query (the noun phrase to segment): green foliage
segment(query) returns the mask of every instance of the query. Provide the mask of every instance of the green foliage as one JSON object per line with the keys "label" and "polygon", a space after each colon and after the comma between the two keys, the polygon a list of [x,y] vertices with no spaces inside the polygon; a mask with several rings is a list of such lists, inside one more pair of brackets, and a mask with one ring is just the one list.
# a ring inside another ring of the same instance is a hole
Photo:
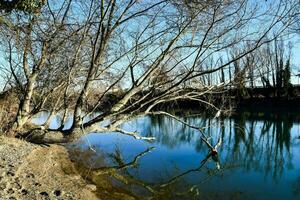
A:
{"label": "green foliage", "polygon": [[291,86],[291,74],[290,63],[290,59],[288,59],[286,63],[285,67],[282,74],[282,78],[283,86],[285,94],[288,94],[289,89]]}

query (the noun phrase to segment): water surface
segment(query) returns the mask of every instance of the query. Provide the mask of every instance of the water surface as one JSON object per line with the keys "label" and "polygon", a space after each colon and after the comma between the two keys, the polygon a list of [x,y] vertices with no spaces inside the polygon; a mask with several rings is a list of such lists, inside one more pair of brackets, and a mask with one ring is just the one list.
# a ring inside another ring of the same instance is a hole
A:
{"label": "water surface", "polygon": [[[175,120],[164,116],[146,116],[124,124],[122,128],[128,131],[138,131],[141,135],[156,138],[153,142],[138,140],[131,137],[117,133],[98,134],[92,133],[69,145],[71,156],[81,164],[95,172],[106,166],[117,166],[130,163],[141,153],[146,153],[136,159],[138,165],[133,165],[119,171],[120,176],[112,176],[111,180],[115,186],[135,194],[138,198],[153,197],[157,199],[300,199],[300,126],[299,122],[300,114],[279,113],[275,114],[262,113],[251,113],[243,112],[227,118],[214,119],[206,117],[197,116],[181,117],[192,125],[207,127],[204,132],[210,139],[210,143],[214,145],[221,136],[223,142],[219,149],[219,162],[210,159],[203,163],[209,151],[206,144],[200,138],[200,133],[183,125]],[[153,147],[149,152],[145,150]]]}

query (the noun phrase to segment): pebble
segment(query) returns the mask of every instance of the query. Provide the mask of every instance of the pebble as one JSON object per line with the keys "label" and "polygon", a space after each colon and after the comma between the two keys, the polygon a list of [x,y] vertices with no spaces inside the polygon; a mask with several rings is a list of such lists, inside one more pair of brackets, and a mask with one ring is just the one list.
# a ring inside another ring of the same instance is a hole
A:
{"label": "pebble", "polygon": [[87,184],[86,187],[87,189],[93,192],[95,192],[97,190],[97,186],[92,184]]}

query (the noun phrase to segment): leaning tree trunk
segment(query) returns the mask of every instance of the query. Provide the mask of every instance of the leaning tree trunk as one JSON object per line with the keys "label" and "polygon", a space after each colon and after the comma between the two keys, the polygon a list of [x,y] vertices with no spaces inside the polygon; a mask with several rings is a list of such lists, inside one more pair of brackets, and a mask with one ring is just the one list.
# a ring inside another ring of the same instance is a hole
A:
{"label": "leaning tree trunk", "polygon": [[25,92],[24,97],[21,101],[16,118],[14,125],[14,129],[20,130],[28,120],[30,116],[30,105],[32,97],[36,79],[37,75],[35,74],[34,74],[29,78],[28,83]]}

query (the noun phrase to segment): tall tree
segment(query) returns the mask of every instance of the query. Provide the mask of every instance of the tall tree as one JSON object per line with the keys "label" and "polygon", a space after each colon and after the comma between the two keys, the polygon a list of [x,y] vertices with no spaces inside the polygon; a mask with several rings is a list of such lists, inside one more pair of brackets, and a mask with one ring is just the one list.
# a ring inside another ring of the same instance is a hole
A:
{"label": "tall tree", "polygon": [[[197,101],[218,110],[206,96],[219,90],[216,79],[221,72],[235,63],[238,63],[248,55],[281,35],[294,20],[291,16],[297,11],[294,1],[277,0],[275,3],[255,2],[249,0],[197,1],[157,0],[153,1],[125,0],[97,1],[93,0],[81,1],[64,0],[64,1],[47,1],[37,13],[18,11],[10,12],[2,17],[11,24],[3,24],[0,32],[1,42],[0,46],[5,55],[4,69],[13,75],[9,79],[11,87],[18,86],[20,89],[18,107],[12,129],[23,136],[37,129],[43,130],[43,138],[51,138],[54,133],[65,139],[74,138],[88,132],[116,131],[143,139],[138,134],[122,130],[120,125],[127,120],[144,115],[173,115],[163,111],[157,111],[158,106],[180,100],[190,100]],[[32,126],[31,117],[43,110],[48,110],[50,114],[46,123],[39,127]],[[49,129],[49,123],[56,114],[62,115],[60,127],[55,130]],[[71,127],[63,126],[69,114],[74,117]],[[239,49],[234,56],[223,56],[233,49]],[[252,27],[258,21],[264,22],[263,26]],[[203,83],[203,79],[210,77],[210,85]],[[117,90],[119,94],[114,99],[109,99]],[[93,113],[98,115],[88,121],[88,116]],[[197,88],[192,88],[190,82],[197,83]],[[98,126],[102,122],[108,122],[107,126]],[[240,70],[244,77],[245,72]],[[223,57],[223,62],[218,60]],[[240,80],[235,78],[233,82]]]}

